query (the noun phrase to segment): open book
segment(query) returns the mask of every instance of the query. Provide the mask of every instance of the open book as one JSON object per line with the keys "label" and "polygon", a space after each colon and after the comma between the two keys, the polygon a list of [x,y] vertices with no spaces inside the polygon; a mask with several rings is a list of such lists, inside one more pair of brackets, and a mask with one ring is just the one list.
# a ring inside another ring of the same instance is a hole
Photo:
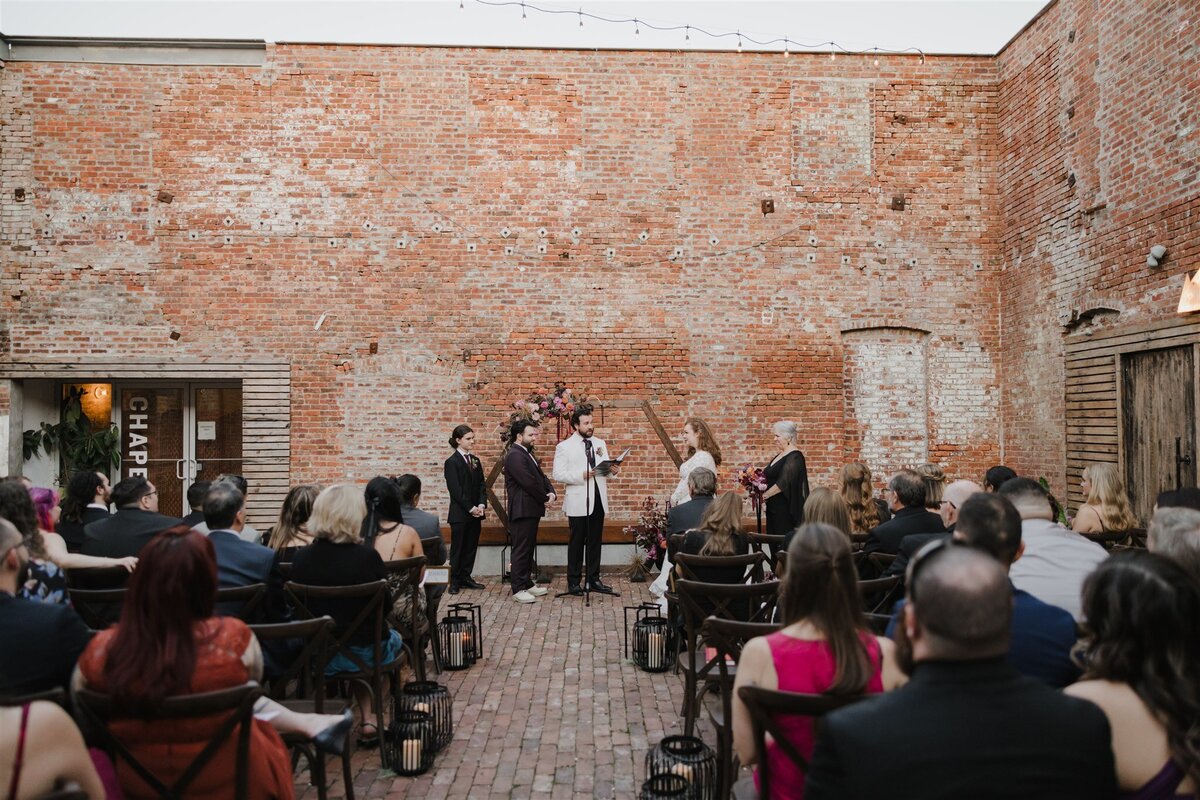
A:
{"label": "open book", "polygon": [[598,475],[605,476],[609,475],[613,467],[621,465],[629,453],[631,448],[626,448],[617,459],[609,459],[598,463],[594,468],[594,473]]}

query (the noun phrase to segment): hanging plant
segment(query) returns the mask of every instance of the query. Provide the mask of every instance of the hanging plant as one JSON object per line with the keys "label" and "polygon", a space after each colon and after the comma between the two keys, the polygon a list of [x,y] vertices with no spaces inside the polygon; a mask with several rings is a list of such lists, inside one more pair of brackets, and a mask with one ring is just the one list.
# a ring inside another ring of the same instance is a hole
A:
{"label": "hanging plant", "polygon": [[107,474],[119,466],[121,441],[118,427],[112,422],[96,431],[83,411],[81,399],[87,390],[71,388],[62,403],[61,421],[55,424],[42,423],[40,428],[23,431],[23,446],[24,460],[28,461],[43,452],[59,454],[59,474],[55,480],[60,485],[66,485],[69,477],[79,471],[92,470]]}

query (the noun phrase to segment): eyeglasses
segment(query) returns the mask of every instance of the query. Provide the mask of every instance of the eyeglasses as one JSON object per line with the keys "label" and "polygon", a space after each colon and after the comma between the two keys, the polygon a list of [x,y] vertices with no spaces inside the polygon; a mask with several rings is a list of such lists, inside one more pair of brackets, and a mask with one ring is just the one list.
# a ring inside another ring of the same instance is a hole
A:
{"label": "eyeglasses", "polygon": [[921,548],[908,563],[905,576],[905,586],[910,601],[915,602],[917,598],[915,589],[917,576],[925,564],[935,559],[936,555],[953,546],[962,546],[951,537],[931,541]]}
{"label": "eyeglasses", "polygon": [[155,490],[143,496],[145,498],[156,496],[159,494],[157,490]]}
{"label": "eyeglasses", "polygon": [[954,503],[943,498],[940,502],[941,505],[946,505],[955,510],[957,507]]}

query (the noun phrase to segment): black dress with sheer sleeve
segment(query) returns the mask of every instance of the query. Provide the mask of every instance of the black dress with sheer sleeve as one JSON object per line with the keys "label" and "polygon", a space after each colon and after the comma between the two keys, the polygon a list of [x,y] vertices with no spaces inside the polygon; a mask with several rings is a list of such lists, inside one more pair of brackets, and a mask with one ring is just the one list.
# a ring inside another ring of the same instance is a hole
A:
{"label": "black dress with sheer sleeve", "polygon": [[766,518],[765,534],[773,535],[786,535],[794,531],[803,521],[803,507],[809,493],[809,486],[805,460],[801,451],[795,450],[790,452],[767,466],[764,472],[769,487],[778,485],[780,492],[767,500],[765,504]]}

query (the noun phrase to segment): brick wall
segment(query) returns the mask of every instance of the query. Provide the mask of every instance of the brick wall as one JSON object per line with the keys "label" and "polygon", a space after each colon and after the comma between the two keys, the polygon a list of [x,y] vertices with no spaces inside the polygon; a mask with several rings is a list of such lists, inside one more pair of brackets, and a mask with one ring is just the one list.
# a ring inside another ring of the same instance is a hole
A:
{"label": "brick wall", "polygon": [[[699,53],[525,51],[269,45],[264,68],[9,63],[0,77],[4,147],[0,184],[5,262],[2,284],[4,359],[85,358],[92,353],[143,358],[278,357],[292,362],[292,475],[294,480],[365,479],[378,471],[412,471],[426,478],[428,504],[444,506],[440,470],[450,427],[465,420],[481,431],[486,463],[499,453],[493,429],[513,399],[559,378],[612,402],[649,399],[673,436],[689,413],[709,419],[730,464],[768,459],[773,421],[796,419],[815,485],[833,483],[835,471],[867,441],[884,442],[894,418],[868,413],[861,398],[882,392],[871,371],[893,344],[842,331],[895,326],[927,331],[922,379],[887,381],[887,397],[953,474],[980,475],[1000,452],[1000,287],[1004,232],[1002,107],[996,61],[986,58],[870,59]],[[614,515],[629,517],[644,495],[668,496],[676,473],[641,410],[607,409],[599,431],[613,446],[636,445],[635,459],[616,483]],[[892,464],[878,447],[866,455],[880,475]],[[761,215],[760,199],[773,198],[775,214]]]}

